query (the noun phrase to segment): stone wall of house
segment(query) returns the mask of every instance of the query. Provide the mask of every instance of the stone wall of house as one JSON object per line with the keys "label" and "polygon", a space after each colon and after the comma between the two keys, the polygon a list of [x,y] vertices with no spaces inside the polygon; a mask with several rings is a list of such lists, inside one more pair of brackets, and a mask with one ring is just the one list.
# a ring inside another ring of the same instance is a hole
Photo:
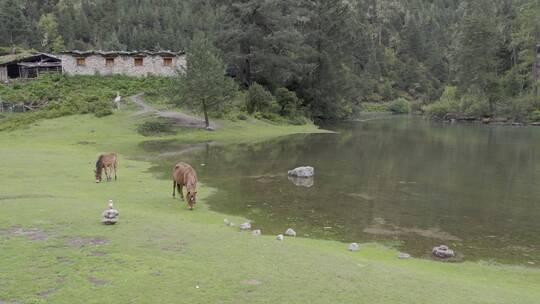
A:
{"label": "stone wall of house", "polygon": [[0,81],[4,81],[8,80],[8,74],[7,67],[3,66],[0,66]]}
{"label": "stone wall of house", "polygon": [[[130,76],[144,76],[149,75],[172,76],[176,75],[178,71],[183,72],[186,67],[186,59],[185,55],[181,55],[172,57],[172,65],[168,66],[164,65],[164,57],[157,55],[147,56],[143,57],[143,66],[135,66],[135,57],[122,55],[114,57],[114,64],[111,66],[106,66],[106,57],[96,54],[85,57],[77,57],[67,54],[61,55],[63,73],[70,75],[113,75],[120,74]],[[85,65],[77,65],[77,58],[85,58]]]}

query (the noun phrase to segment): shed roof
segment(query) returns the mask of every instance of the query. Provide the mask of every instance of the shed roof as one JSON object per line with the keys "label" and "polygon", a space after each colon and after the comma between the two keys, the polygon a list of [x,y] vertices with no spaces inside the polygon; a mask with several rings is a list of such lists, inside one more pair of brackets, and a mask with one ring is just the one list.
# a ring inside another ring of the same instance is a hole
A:
{"label": "shed roof", "polygon": [[35,63],[40,62],[47,62],[51,63],[54,62],[59,64],[61,59],[54,55],[45,53],[37,53],[23,52],[18,54],[11,54],[3,56],[0,56],[0,66],[4,66],[10,64],[15,64],[35,62]]}

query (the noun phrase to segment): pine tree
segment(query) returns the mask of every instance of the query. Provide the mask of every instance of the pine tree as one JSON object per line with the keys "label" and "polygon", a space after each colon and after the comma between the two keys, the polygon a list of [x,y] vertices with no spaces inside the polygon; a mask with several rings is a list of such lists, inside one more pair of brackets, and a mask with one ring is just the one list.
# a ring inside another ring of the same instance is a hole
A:
{"label": "pine tree", "polygon": [[458,40],[459,45],[455,57],[456,75],[461,93],[473,92],[481,94],[482,97],[487,97],[490,104],[490,111],[494,112],[494,104],[496,100],[498,61],[497,53],[499,48],[500,34],[498,31],[497,22],[496,8],[491,0],[469,0],[466,4],[466,11],[460,25]]}
{"label": "pine tree", "polygon": [[195,37],[188,51],[187,58],[187,67],[186,72],[179,77],[179,87],[183,98],[180,102],[193,108],[198,110],[204,114],[205,121],[207,129],[210,125],[209,120],[209,112],[222,110],[226,105],[233,98],[236,93],[236,86],[233,80],[225,75],[225,67],[217,53],[218,53],[211,41],[200,32]]}

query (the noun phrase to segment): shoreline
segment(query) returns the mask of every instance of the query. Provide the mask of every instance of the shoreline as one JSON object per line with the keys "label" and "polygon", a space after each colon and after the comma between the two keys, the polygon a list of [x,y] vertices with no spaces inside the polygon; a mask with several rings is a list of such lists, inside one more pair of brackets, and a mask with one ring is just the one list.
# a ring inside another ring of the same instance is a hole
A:
{"label": "shoreline", "polygon": [[[361,299],[374,303],[427,303],[435,297],[446,297],[447,303],[462,303],[465,298],[471,303],[487,303],[496,298],[499,303],[512,303],[517,297],[521,303],[533,303],[540,296],[540,292],[533,287],[540,278],[540,270],[520,266],[492,265],[477,262],[445,263],[419,259],[397,260],[397,251],[375,244],[362,244],[359,252],[348,252],[344,243],[317,239],[287,238],[282,243],[269,236],[254,237],[223,225],[223,215],[209,209],[204,200],[216,190],[202,185],[200,189],[201,203],[195,212],[188,212],[182,203],[170,198],[170,182],[152,177],[149,161],[131,159],[141,152],[139,143],[155,137],[144,138],[134,132],[134,122],[125,119],[125,112],[102,119],[86,116],[67,117],[39,122],[27,129],[0,133],[0,154],[8,165],[8,173],[1,178],[6,187],[0,195],[0,230],[9,230],[0,265],[5,270],[0,277],[5,284],[0,293],[0,301],[28,301],[43,300],[42,291],[51,290],[45,299],[57,303],[74,303],[73,299],[97,299],[97,293],[115,290],[110,301],[125,302],[129,298],[144,302],[159,297],[163,303],[178,303],[179,296],[184,302],[238,302],[238,295],[248,296],[251,302],[289,302],[302,297],[313,303],[341,302],[352,303]],[[187,142],[220,138],[226,143],[244,142],[286,134],[316,132],[314,127],[291,127],[262,124],[250,125],[241,122],[226,124],[224,128],[213,132],[193,130],[176,136],[164,136],[157,139],[181,138]],[[115,149],[120,152],[119,181],[97,185],[92,181],[91,169],[98,151]],[[119,223],[111,229],[98,224],[98,216],[111,196],[121,214]],[[416,290],[428,287],[434,294],[419,296]],[[46,238],[33,240],[31,231],[41,231]],[[26,234],[14,234],[9,228],[20,226]],[[19,271],[31,261],[34,272]],[[333,288],[326,285],[329,280],[335,281]],[[241,218],[228,218],[238,223]],[[94,244],[99,236],[102,243]],[[205,292],[195,289],[196,284]]]}

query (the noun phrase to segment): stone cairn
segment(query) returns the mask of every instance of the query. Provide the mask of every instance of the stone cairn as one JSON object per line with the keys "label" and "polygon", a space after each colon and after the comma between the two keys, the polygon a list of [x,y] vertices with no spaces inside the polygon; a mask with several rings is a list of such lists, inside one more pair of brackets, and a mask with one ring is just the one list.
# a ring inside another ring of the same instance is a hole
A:
{"label": "stone cairn", "polygon": [[114,209],[112,200],[108,200],[108,209],[105,210],[102,215],[102,219],[101,222],[106,225],[112,225],[116,224],[119,218],[119,214],[118,210]]}

